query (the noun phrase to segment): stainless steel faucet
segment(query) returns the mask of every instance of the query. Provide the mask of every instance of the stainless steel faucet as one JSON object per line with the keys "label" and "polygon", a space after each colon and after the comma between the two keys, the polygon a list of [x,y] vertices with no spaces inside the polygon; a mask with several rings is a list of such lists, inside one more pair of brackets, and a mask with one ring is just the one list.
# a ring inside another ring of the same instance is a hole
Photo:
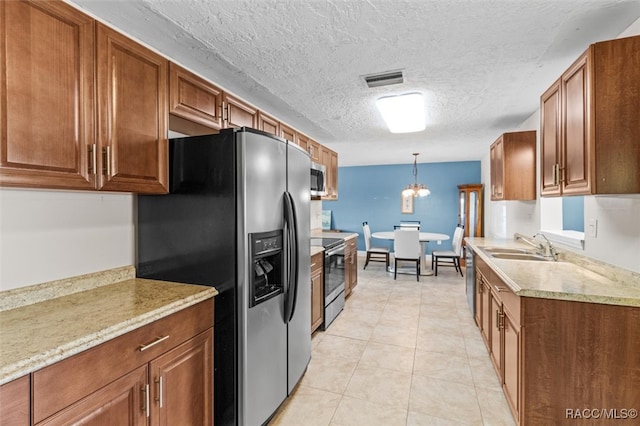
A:
{"label": "stainless steel faucet", "polygon": [[552,244],[549,240],[543,233],[539,232],[535,234],[533,238],[535,239],[536,236],[541,236],[545,240],[546,244],[541,244],[540,247],[543,251],[543,256],[553,258],[554,261],[557,261],[557,258],[558,254]]}
{"label": "stainless steel faucet", "polygon": [[[551,258],[556,262],[558,258],[558,254],[552,244],[548,239],[543,233],[537,232],[532,238],[518,233],[514,233],[514,240],[521,240],[531,246],[539,250],[539,254],[547,258]],[[545,241],[544,243],[540,242],[536,242],[535,239],[537,236],[541,236]]]}

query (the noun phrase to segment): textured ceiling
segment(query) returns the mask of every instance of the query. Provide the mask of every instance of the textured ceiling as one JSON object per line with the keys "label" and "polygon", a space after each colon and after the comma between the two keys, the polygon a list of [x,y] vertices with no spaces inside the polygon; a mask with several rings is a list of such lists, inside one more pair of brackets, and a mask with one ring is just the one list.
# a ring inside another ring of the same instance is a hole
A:
{"label": "textured ceiling", "polygon": [[[97,0],[71,0],[95,16],[119,28],[203,76],[264,109],[339,153],[341,165],[411,163],[413,151],[420,153],[419,162],[478,160],[486,155],[489,144],[503,132],[513,130],[539,108],[539,96],[591,42],[614,38],[640,17],[640,1],[536,0],[259,0],[244,1],[160,0],[113,1]],[[419,91],[426,96],[427,128],[423,132],[401,135],[389,133],[374,106],[379,96]],[[361,76],[391,70],[404,70],[404,84],[368,89]]]}

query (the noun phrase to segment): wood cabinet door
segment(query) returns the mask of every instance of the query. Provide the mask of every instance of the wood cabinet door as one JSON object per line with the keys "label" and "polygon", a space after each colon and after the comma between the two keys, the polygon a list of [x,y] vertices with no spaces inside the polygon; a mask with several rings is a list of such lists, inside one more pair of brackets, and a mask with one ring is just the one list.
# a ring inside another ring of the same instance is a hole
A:
{"label": "wood cabinet door", "polygon": [[345,297],[349,296],[351,292],[350,279],[352,265],[351,258],[351,254],[348,249],[349,248],[345,248],[344,258],[345,266],[345,279],[344,283],[345,293]]}
{"label": "wood cabinet door", "polygon": [[297,137],[297,141],[298,145],[302,147],[303,149],[309,153],[310,153],[310,140],[306,135],[298,133]]}
{"label": "wood cabinet door", "polygon": [[331,151],[328,147],[320,146],[320,163],[325,166],[326,170],[326,195],[322,196],[322,199],[332,199],[333,190],[331,180],[332,182],[331,157]]}
{"label": "wood cabinet door", "polygon": [[151,425],[169,426],[174,425],[211,425],[213,421],[213,327],[152,361],[150,365],[151,409]]}
{"label": "wood cabinet door", "polygon": [[491,332],[490,328],[492,323],[491,318],[491,292],[490,288],[488,284],[483,276],[477,273],[479,284],[482,288],[481,293],[481,325],[482,323],[481,330],[483,339],[490,352],[490,342]]}
{"label": "wood cabinet door", "polygon": [[332,199],[338,199],[338,154],[334,151],[330,151],[330,167],[331,173],[329,183],[332,188]]}
{"label": "wood cabinet door", "polygon": [[23,426],[28,426],[30,423],[30,376],[28,375],[0,386],[0,425]]}
{"label": "wood cabinet door", "polygon": [[38,187],[76,189],[93,189],[95,180],[89,170],[89,148],[95,141],[94,96],[94,20],[62,2],[1,1],[0,9],[0,186]]}
{"label": "wood cabinet door", "polygon": [[326,195],[322,197],[322,199],[333,200],[337,200],[337,162],[338,158],[336,153],[327,147],[319,145],[321,152],[321,162],[326,168]]}
{"label": "wood cabinet door", "polygon": [[489,319],[490,323],[489,340],[490,345],[491,359],[502,384],[503,381],[502,364],[502,331],[503,315],[501,303],[497,296],[489,291],[490,295],[490,312]]}
{"label": "wood cabinet door", "polygon": [[483,325],[484,327],[483,318],[483,312],[482,314],[483,306],[483,296],[484,298],[483,290],[483,286],[481,281],[481,277],[478,271],[476,269],[475,286],[475,301],[474,299],[475,307],[475,313],[474,315],[476,323],[484,338]]}
{"label": "wood cabinet door", "polygon": [[503,319],[504,350],[503,373],[504,381],[503,388],[510,408],[515,419],[519,419],[520,403],[520,367],[521,363],[520,356],[520,328],[510,316],[507,310],[505,309]]}
{"label": "wood cabinet door", "polygon": [[563,75],[561,79],[562,111],[563,132],[562,136],[563,146],[562,156],[563,161],[561,173],[562,189],[562,194],[587,194],[591,193],[590,170],[591,159],[590,104],[590,86],[589,56],[585,52]]}
{"label": "wood cabinet door", "polygon": [[223,93],[224,123],[224,128],[248,127],[253,128],[257,128],[257,109],[245,102],[225,92]]}
{"label": "wood cabinet door", "polygon": [[349,275],[347,278],[349,281],[349,285],[351,292],[356,287],[358,283],[357,276],[357,248],[355,239],[349,243],[350,247],[350,260],[349,258],[350,268]]}
{"label": "wood cabinet door", "polygon": [[265,132],[275,135],[280,135],[280,122],[274,118],[265,113],[261,111],[258,111],[257,122],[258,120],[258,129]]}
{"label": "wood cabinet door", "polygon": [[491,196],[491,200],[502,200],[504,197],[503,191],[504,165],[504,151],[502,138],[500,138],[490,147],[490,167],[491,185],[492,191]]}
{"label": "wood cabinet door", "polygon": [[283,123],[280,123],[280,136],[293,143],[298,144],[298,140],[297,133],[294,129],[288,126]]}
{"label": "wood cabinet door", "polygon": [[311,283],[312,287],[311,320],[311,332],[313,333],[322,323],[324,319],[323,304],[324,306],[323,291],[323,279],[322,266],[319,268],[314,270],[313,262],[320,262],[322,265],[322,258],[314,256],[312,258],[312,264]]}
{"label": "wood cabinet door", "polygon": [[97,24],[97,91],[98,95],[99,147],[101,151],[99,157],[99,189],[144,193],[168,193],[167,94],[168,61],[159,55],[101,24]]}
{"label": "wood cabinet door", "polygon": [[561,144],[560,133],[561,111],[560,82],[558,79],[541,97],[541,110],[540,114],[541,120],[540,145],[540,171],[541,175],[540,180],[541,195],[560,195],[561,191],[560,180],[558,169],[561,163]]}
{"label": "wood cabinet door", "polygon": [[222,128],[222,118],[221,114],[222,106],[222,90],[204,79],[173,63],[169,63],[169,100],[170,104],[169,111],[172,114],[216,130]]}
{"label": "wood cabinet door", "polygon": [[311,139],[309,139],[308,146],[308,151],[313,162],[321,163],[322,161],[321,156],[322,154],[321,149],[321,145],[317,142]]}
{"label": "wood cabinet door", "polygon": [[37,424],[51,426],[57,425],[64,426],[72,424],[77,425],[106,426],[119,425],[147,425],[147,401],[148,397],[147,376],[147,366],[145,365],[118,379],[58,413]]}

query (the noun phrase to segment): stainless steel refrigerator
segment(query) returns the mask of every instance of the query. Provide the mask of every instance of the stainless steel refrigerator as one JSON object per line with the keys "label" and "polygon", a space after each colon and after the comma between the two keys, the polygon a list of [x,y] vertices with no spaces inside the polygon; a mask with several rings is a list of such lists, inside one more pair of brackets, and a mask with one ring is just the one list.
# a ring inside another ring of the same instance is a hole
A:
{"label": "stainless steel refrigerator", "polygon": [[309,363],[311,350],[310,331],[310,159],[305,151],[283,139],[252,129],[224,129],[221,134],[173,139],[169,141],[170,195],[139,195],[137,206],[137,275],[141,277],[215,286],[220,294],[215,298],[214,344],[214,407],[215,424],[261,425],[272,415],[295,387]]}

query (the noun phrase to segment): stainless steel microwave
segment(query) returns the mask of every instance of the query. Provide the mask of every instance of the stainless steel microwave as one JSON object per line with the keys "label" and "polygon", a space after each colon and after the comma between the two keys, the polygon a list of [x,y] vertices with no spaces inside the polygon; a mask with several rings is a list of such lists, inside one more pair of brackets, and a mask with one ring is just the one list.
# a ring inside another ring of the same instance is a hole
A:
{"label": "stainless steel microwave", "polygon": [[326,195],[326,168],[324,165],[312,162],[310,172],[310,190],[311,196],[322,196]]}

